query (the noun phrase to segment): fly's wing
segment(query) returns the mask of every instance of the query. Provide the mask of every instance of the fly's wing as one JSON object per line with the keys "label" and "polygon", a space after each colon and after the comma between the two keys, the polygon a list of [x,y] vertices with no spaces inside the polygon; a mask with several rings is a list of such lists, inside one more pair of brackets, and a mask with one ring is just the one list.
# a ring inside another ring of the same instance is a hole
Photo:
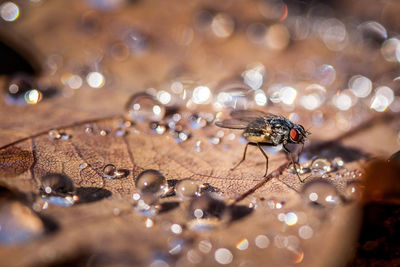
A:
{"label": "fly's wing", "polygon": [[233,119],[241,121],[250,122],[251,122],[257,119],[264,118],[262,119],[271,118],[277,117],[279,116],[270,113],[266,113],[261,111],[255,110],[235,110],[230,113],[230,114],[232,118]]}
{"label": "fly's wing", "polygon": [[243,129],[247,128],[248,124],[248,122],[234,119],[227,119],[220,121],[216,121],[215,124],[220,127],[224,128],[235,129]]}

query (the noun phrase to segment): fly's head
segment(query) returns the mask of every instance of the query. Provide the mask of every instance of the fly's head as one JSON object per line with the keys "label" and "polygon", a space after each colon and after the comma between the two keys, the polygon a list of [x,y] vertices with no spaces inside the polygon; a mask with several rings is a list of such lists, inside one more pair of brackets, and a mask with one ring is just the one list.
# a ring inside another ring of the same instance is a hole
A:
{"label": "fly's head", "polygon": [[289,139],[288,139],[290,143],[299,144],[304,144],[305,140],[306,140],[307,136],[311,134],[310,132],[305,130],[303,126],[299,124],[295,124],[293,128],[290,129],[289,134]]}

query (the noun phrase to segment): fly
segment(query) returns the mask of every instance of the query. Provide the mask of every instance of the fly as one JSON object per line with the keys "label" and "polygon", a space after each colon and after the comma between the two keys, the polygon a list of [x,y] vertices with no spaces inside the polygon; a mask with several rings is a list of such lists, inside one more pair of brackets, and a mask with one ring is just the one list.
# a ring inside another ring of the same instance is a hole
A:
{"label": "fly", "polygon": [[231,118],[216,122],[216,125],[223,128],[236,129],[244,130],[242,135],[247,141],[242,158],[231,170],[235,169],[245,160],[247,149],[249,145],[257,146],[266,159],[266,169],[265,176],[267,176],[268,170],[268,157],[264,150],[260,146],[276,146],[282,144],[283,148],[290,156],[291,162],[296,170],[297,178],[302,182],[297,170],[293,156],[286,146],[289,143],[302,145],[299,156],[303,149],[305,141],[310,132],[306,131],[303,126],[299,124],[295,124],[286,118],[269,113],[255,110],[235,110],[230,113]]}

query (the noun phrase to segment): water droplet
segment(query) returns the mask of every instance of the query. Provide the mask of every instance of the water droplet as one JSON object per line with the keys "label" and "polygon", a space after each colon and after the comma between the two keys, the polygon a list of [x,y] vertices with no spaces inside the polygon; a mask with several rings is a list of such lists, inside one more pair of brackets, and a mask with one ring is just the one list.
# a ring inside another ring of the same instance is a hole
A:
{"label": "water droplet", "polygon": [[6,98],[5,100],[7,104],[12,105],[16,105],[37,104],[42,98],[42,92],[36,89],[37,87],[33,80],[30,76],[24,75],[16,75],[12,77],[7,83],[5,87],[6,93]]}
{"label": "water droplet", "polygon": [[4,201],[0,206],[0,244],[13,244],[27,242],[32,240],[44,234],[45,228],[43,223],[40,219],[34,212],[24,205],[17,201]]}
{"label": "water droplet", "polygon": [[44,209],[47,208],[47,204],[51,204],[59,206],[66,206],[68,207],[72,205],[78,200],[79,200],[77,195],[75,195],[75,188],[71,179],[63,174],[51,173],[41,177],[41,187],[42,199],[45,203],[44,204]]}
{"label": "water droplet", "polygon": [[175,188],[176,195],[177,195],[180,200],[187,200],[200,195],[200,188],[199,184],[195,181],[188,179],[187,180],[183,180],[179,182]]}
{"label": "water droplet", "polygon": [[150,121],[160,121],[164,117],[165,113],[165,107],[152,96],[146,93],[139,93],[132,96],[126,105],[126,109],[129,117],[139,122]]}
{"label": "water droplet", "polygon": [[184,130],[180,131],[174,131],[173,134],[174,138],[177,143],[181,143],[188,140],[191,136],[191,134],[187,131]]}
{"label": "water droplet", "polygon": [[48,132],[48,136],[50,140],[57,140],[61,138],[61,134],[56,130],[51,130]]}
{"label": "water droplet", "polygon": [[87,163],[83,163],[79,165],[80,170],[81,169],[84,169],[88,167],[88,164]]}
{"label": "water droplet", "polygon": [[135,194],[134,197],[134,210],[140,214],[147,217],[153,216],[159,213],[159,206],[157,205],[159,200],[159,198],[155,195],[151,193],[144,193],[140,194]]}
{"label": "water droplet", "polygon": [[103,170],[103,174],[105,178],[112,179],[117,179],[125,177],[128,175],[128,171],[127,170],[123,170],[121,169],[117,170],[116,166],[112,164],[108,164],[104,166]]}
{"label": "water droplet", "polygon": [[207,124],[207,120],[200,115],[196,113],[194,114],[192,114],[189,119],[189,124],[192,129],[200,129],[206,126]]}
{"label": "water droplet", "polygon": [[216,261],[221,264],[229,264],[231,263],[233,259],[233,255],[230,250],[229,250],[225,248],[220,248],[216,250],[214,256]]}
{"label": "water droplet", "polygon": [[62,196],[74,194],[75,190],[72,180],[68,177],[62,174],[55,173],[51,173],[41,177],[41,190],[43,194],[50,195],[58,195]]}
{"label": "water droplet", "polygon": [[218,195],[210,193],[209,194],[205,194],[199,197],[194,198],[191,202],[189,206],[189,217],[193,219],[215,218],[222,219],[226,214],[226,206],[224,202],[220,199]]}
{"label": "water droplet", "polygon": [[361,182],[357,181],[351,181],[349,182],[348,182],[344,191],[344,196],[347,201],[356,201],[361,199],[362,193],[362,186]]}
{"label": "water droplet", "polygon": [[164,124],[157,122],[151,122],[150,124],[150,128],[153,133],[160,134],[160,135],[165,133],[167,129],[167,126]]}
{"label": "water droplet", "polygon": [[94,127],[90,125],[85,125],[85,127],[84,132],[89,135],[93,135],[94,129]]}
{"label": "water droplet", "polygon": [[113,177],[116,170],[116,169],[115,165],[111,164],[107,164],[103,169],[103,172],[104,176],[108,178]]}
{"label": "water droplet", "polygon": [[274,200],[276,199],[271,199],[266,202],[268,207],[271,209],[282,209],[283,205],[284,207],[285,202],[284,201]]}
{"label": "water droplet", "polygon": [[218,87],[218,91],[216,93],[216,98],[213,104],[215,108],[220,109],[226,108],[241,109],[246,109],[252,106],[253,99],[252,98],[253,94],[253,90],[246,85],[242,82],[228,82],[224,83]]}
{"label": "water droplet", "polygon": [[165,178],[159,171],[150,169],[142,172],[138,175],[135,181],[135,185],[138,190],[142,193],[148,193],[153,194],[158,197],[162,196],[166,192],[168,188],[168,184],[166,179]]}
{"label": "water droplet", "polygon": [[316,179],[305,184],[302,190],[302,196],[304,203],[312,206],[318,208],[332,208],[336,206],[340,203],[340,197],[336,189],[329,181],[321,179]]}
{"label": "water droplet", "polygon": [[332,168],[336,170],[340,169],[344,166],[344,162],[342,158],[340,157],[335,157],[332,161]]}
{"label": "water droplet", "polygon": [[331,171],[331,164],[328,160],[321,158],[316,158],[312,163],[311,168],[314,173],[321,174],[321,175]]}

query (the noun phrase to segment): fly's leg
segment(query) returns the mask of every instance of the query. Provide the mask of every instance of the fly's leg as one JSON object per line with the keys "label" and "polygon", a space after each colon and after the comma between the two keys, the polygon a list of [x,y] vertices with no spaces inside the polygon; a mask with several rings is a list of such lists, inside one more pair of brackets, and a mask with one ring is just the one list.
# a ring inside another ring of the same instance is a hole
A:
{"label": "fly's leg", "polygon": [[248,146],[250,143],[247,143],[245,147],[242,159],[241,158],[240,162],[238,162],[235,166],[230,169],[231,171],[235,169],[245,160],[246,156],[246,154]]}
{"label": "fly's leg", "polygon": [[267,155],[263,149],[262,148],[260,144],[261,143],[257,143],[257,145],[260,150],[266,159],[266,171],[264,176],[266,177],[268,172],[268,163],[269,159]]}
{"label": "fly's leg", "polygon": [[[300,177],[299,172],[298,174],[297,168],[293,155],[285,146],[284,144],[283,147],[286,152],[287,152],[290,157],[291,161],[291,163],[293,166],[295,170],[297,176],[300,182],[302,183],[304,182]],[[288,168],[290,165],[289,163],[289,165]]]}

